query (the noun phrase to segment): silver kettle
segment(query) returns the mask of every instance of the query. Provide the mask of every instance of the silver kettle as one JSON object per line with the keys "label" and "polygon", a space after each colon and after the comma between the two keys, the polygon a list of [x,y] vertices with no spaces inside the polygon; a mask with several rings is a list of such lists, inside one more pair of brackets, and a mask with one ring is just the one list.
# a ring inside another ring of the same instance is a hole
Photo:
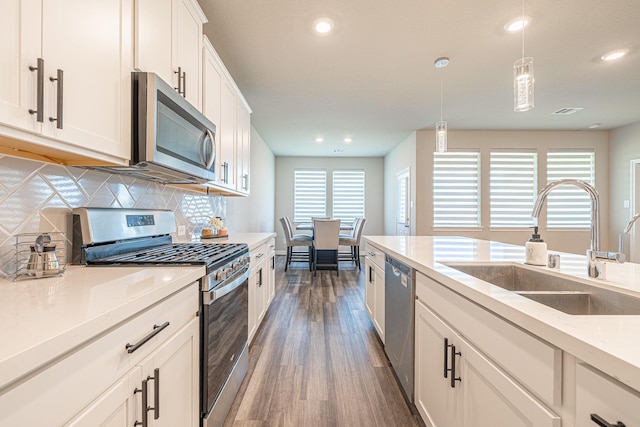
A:
{"label": "silver kettle", "polygon": [[33,246],[30,246],[30,255],[27,264],[27,275],[38,277],[53,275],[57,275],[60,271],[60,265],[55,250],[57,245],[50,245],[51,239],[49,235],[45,233],[38,236]]}

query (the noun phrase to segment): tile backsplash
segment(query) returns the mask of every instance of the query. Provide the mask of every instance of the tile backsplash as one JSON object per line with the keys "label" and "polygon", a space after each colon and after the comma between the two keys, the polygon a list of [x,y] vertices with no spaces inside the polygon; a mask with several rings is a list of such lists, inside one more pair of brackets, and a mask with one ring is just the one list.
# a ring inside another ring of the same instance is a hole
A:
{"label": "tile backsplash", "polygon": [[174,236],[174,240],[189,240],[192,233],[199,233],[201,225],[213,216],[226,217],[226,199],[222,196],[212,196],[128,177],[74,167],[63,166],[7,156],[0,156],[0,275],[6,277],[15,273],[15,251],[16,235],[22,233],[63,231],[67,233],[68,241],[72,231],[67,229],[71,210],[76,207],[148,208],[173,210],[177,226],[186,225],[187,237]]}

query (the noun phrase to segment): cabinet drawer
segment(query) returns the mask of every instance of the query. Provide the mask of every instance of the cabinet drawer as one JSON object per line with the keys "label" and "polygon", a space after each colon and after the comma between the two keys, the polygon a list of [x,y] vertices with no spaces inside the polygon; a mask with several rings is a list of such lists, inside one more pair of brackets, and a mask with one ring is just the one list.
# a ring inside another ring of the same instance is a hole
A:
{"label": "cabinet drawer", "polygon": [[621,422],[627,427],[640,427],[640,393],[618,382],[614,379],[596,370],[587,364],[577,363],[576,370],[576,427],[596,427],[598,424],[591,420],[591,414],[595,414],[613,426]]}
{"label": "cabinet drawer", "polygon": [[[0,414],[0,426],[33,425],[61,425],[103,392],[112,384],[190,320],[195,318],[198,308],[199,288],[196,281],[179,292],[157,303],[111,330],[102,333],[89,343],[83,343],[52,364],[40,368],[40,372],[18,384],[0,396],[0,407],[9,409]],[[162,325],[169,321],[168,326],[162,330],[132,353],[127,353],[126,345],[140,342],[153,331],[154,325]]]}
{"label": "cabinet drawer", "polygon": [[548,344],[496,316],[488,311],[420,273],[416,273],[416,294],[419,300],[431,308],[463,336],[533,393],[549,405],[559,405],[561,401],[561,392],[562,354],[561,350]]}
{"label": "cabinet drawer", "polygon": [[268,256],[268,249],[267,244],[264,244],[250,251],[250,264],[252,268],[265,260]]}
{"label": "cabinet drawer", "polygon": [[367,242],[365,245],[365,256],[369,259],[376,265],[384,270],[385,266],[385,253],[376,247]]}

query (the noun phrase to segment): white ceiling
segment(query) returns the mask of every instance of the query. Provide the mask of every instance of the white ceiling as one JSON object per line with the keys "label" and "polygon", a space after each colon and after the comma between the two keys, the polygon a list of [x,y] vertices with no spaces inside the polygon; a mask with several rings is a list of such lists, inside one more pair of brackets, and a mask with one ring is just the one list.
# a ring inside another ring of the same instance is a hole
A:
{"label": "white ceiling", "polygon": [[[535,109],[522,113],[513,112],[512,63],[523,55],[521,34],[506,34],[503,25],[522,14],[522,2],[518,0],[199,0],[209,20],[204,29],[252,108],[252,124],[277,156],[382,156],[417,129],[433,129],[440,116],[440,87],[442,79],[444,98],[443,116],[450,130],[549,129],[585,130],[594,123],[602,123],[600,129],[611,129],[640,120],[640,0],[526,0],[524,13],[534,19],[525,32],[525,55],[534,57],[535,77]],[[332,18],[336,27],[330,35],[320,36],[313,33],[312,21],[324,16]],[[605,63],[599,59],[602,54],[623,47],[631,52],[619,61]],[[578,114],[561,116],[550,114],[563,107],[584,107]],[[442,70],[432,65],[439,56],[448,56],[452,62]],[[354,138],[350,145],[343,142],[345,135]],[[314,142],[317,136],[325,137],[324,144]],[[334,148],[345,152],[334,154]]]}

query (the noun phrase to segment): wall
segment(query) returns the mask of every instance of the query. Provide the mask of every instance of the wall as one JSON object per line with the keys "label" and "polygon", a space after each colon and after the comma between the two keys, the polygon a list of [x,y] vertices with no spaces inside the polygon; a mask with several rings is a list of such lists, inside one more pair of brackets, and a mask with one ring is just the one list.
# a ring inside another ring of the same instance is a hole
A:
{"label": "wall", "polygon": [[[490,230],[488,226],[489,212],[489,172],[488,165],[491,148],[505,148],[538,149],[538,164],[545,165],[547,148],[594,148],[596,155],[596,188],[600,193],[601,213],[601,241],[605,247],[608,240],[608,217],[609,193],[608,172],[609,168],[608,151],[608,132],[604,131],[448,131],[448,144],[450,149],[476,149],[481,151],[481,216],[484,226],[479,229],[469,230],[437,231],[433,229],[432,186],[432,167],[435,136],[433,130],[417,132],[416,148],[417,166],[416,176],[417,184],[416,201],[417,235],[433,235],[452,234],[521,245],[530,237],[530,230],[526,229],[509,230]],[[583,254],[589,246],[590,238],[589,230],[579,231],[565,231],[547,230],[543,227],[540,232],[548,245],[549,249]],[[543,187],[546,182],[546,175],[544,170],[538,176],[539,188]],[[546,222],[543,213],[541,224]]]}
{"label": "wall", "polygon": [[[630,164],[631,160],[640,159],[640,121],[633,124],[613,130],[610,134],[609,151],[610,178],[609,187],[610,199],[609,212],[610,222],[609,249],[616,249],[618,234],[622,232],[630,218],[635,212],[631,212],[632,206],[625,208],[623,204],[625,200],[631,200],[631,169]],[[635,226],[636,236],[640,235],[640,223]],[[640,186],[640,181],[635,184]]]}
{"label": "wall", "polygon": [[396,174],[408,168],[410,171],[410,187],[411,199],[413,206],[410,211],[411,225],[410,235],[415,235],[416,229],[416,211],[415,207],[416,193],[416,133],[415,131],[386,155],[384,159],[384,235],[396,235],[396,224],[395,220],[396,210]]}
{"label": "wall", "polygon": [[213,216],[226,217],[226,198],[218,196],[209,196],[199,193],[116,175],[79,168],[62,166],[0,155],[0,275],[6,276],[15,273],[15,236],[20,233],[51,232],[66,232],[68,241],[71,235],[66,225],[72,208],[89,206],[94,207],[141,208],[170,209],[175,213],[176,225],[186,225],[187,236],[174,239],[186,241],[191,238],[191,233],[199,233],[201,224]]}
{"label": "wall", "polygon": [[272,232],[276,229],[274,217],[275,191],[275,157],[258,132],[252,126],[251,129],[250,197],[228,197],[226,203],[227,213],[226,222],[230,233],[239,232]]}
{"label": "wall", "polygon": [[276,157],[275,164],[275,220],[279,223],[275,229],[277,233],[276,244],[276,250],[283,254],[286,248],[283,242],[283,235],[282,228],[279,222],[279,218],[287,216],[293,220],[294,206],[294,170],[300,168],[306,168],[325,169],[328,174],[328,185],[331,185],[331,174],[333,170],[348,169],[363,169],[365,173],[365,214],[367,221],[364,231],[364,235],[379,235],[384,234],[383,192],[384,178],[384,161],[383,157],[377,158],[321,157]]}

